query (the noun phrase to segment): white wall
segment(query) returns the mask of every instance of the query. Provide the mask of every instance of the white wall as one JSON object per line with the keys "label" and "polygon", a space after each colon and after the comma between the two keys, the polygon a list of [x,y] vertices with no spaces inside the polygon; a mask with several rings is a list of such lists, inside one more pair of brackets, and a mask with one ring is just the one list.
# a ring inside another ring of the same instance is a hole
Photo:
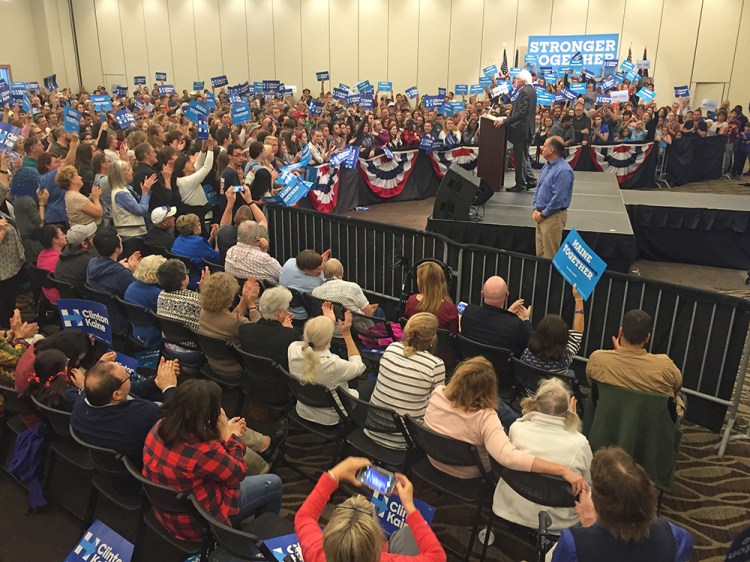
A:
{"label": "white wall", "polygon": [[[637,60],[647,47],[660,103],[670,102],[673,85],[719,84],[721,90],[743,106],[750,94],[750,75],[747,71],[746,53],[750,52],[750,2],[743,0],[72,0],[83,80],[86,87],[125,81],[132,86],[133,75],[146,74],[151,85],[156,71],[164,71],[178,90],[191,87],[193,80],[209,81],[212,76],[226,73],[231,84],[246,80],[278,79],[290,85],[318,90],[314,72],[329,69],[334,84],[389,80],[401,91],[415,84],[422,93],[434,93],[437,87],[476,82],[482,67],[501,62],[504,47],[511,65],[517,48],[523,56],[529,34],[621,33],[620,57],[624,59],[630,46]],[[4,26],[4,39],[0,45],[0,64],[10,63],[18,80],[38,79],[55,70],[61,83],[76,85],[77,75],[73,64],[67,0],[0,0],[0,21],[15,23]],[[36,32],[40,40],[29,42]]]}

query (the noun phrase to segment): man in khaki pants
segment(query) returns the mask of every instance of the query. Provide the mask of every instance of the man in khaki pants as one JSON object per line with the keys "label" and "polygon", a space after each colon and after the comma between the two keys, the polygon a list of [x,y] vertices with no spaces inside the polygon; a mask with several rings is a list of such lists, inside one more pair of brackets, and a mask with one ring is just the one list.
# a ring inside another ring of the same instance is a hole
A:
{"label": "man in khaki pants", "polygon": [[532,218],[536,224],[536,256],[552,259],[558,250],[561,244],[563,230],[567,221],[567,210],[571,202],[574,176],[573,170],[563,157],[565,150],[564,141],[556,135],[547,139],[540,152],[547,162],[543,167],[534,198],[534,207]]}

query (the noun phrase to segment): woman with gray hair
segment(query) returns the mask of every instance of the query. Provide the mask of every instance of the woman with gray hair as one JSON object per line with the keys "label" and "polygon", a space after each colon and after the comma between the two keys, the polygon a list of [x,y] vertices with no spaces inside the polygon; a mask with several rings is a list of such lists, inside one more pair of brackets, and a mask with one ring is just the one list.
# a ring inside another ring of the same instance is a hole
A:
{"label": "woman with gray hair", "polygon": [[281,285],[264,290],[259,301],[259,311],[262,318],[256,323],[250,323],[242,324],[239,329],[239,337],[242,349],[251,354],[269,358],[288,369],[288,349],[291,344],[299,340],[301,335],[299,331],[292,326],[292,314],[289,307],[293,296],[289,290]]}
{"label": "woman with gray hair", "polygon": [[[586,481],[591,482],[590,467],[593,455],[586,437],[580,433],[580,420],[576,412],[576,400],[566,385],[558,377],[542,381],[535,395],[524,399],[521,404],[523,416],[510,427],[509,440],[517,449],[562,465],[583,476]],[[551,531],[559,531],[578,523],[578,517],[574,508],[552,508],[540,506],[523,498],[514,491],[501,479],[496,487],[492,509],[495,514],[505,520],[536,529],[538,525],[538,513],[542,508],[549,513],[552,519]]]}
{"label": "woman with gray hair", "polygon": [[[157,271],[161,265],[167,261],[162,255],[150,255],[141,260],[133,273],[135,281],[129,285],[124,294],[124,300],[141,306],[149,310],[156,311],[158,298],[163,289],[158,284]],[[133,325],[133,335],[144,343],[147,349],[157,349],[161,342],[161,334],[158,328],[154,327],[137,326]]]}

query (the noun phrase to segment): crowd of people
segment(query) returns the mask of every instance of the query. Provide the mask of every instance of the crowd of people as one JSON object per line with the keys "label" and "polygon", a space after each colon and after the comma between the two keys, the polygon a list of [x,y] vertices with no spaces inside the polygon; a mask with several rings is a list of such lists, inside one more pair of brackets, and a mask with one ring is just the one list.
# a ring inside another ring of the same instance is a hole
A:
{"label": "crowd of people", "polygon": [[[42,339],[35,324],[24,324],[14,307],[27,267],[42,269],[84,294],[88,289],[108,293],[250,352],[271,358],[302,382],[343,389],[360,398],[416,418],[432,430],[470,443],[508,468],[563,477],[581,498],[579,508],[553,510],[553,530],[564,533],[553,560],[572,560],[572,551],[602,547],[624,552],[636,543],[646,560],[673,547],[674,560],[687,560],[691,541],[684,531],[656,517],[655,509],[638,510],[635,496],[623,499],[619,512],[607,501],[625,489],[631,473],[640,478],[639,493],[654,496],[654,487],[624,452],[605,450],[594,455],[580,427],[575,398],[558,378],[546,382],[516,410],[499,396],[494,366],[484,357],[467,359],[450,375],[436,348],[439,330],[462,334],[474,341],[508,349],[524,362],[565,378],[585,328],[583,302],[574,287],[575,314],[571,330],[560,316],[548,315],[533,329],[530,308],[520,299],[512,300],[502,277],[487,278],[480,303],[470,304],[461,315],[450,297],[443,268],[430,260],[418,266],[417,291],[406,303],[403,337],[384,348],[375,382],[368,381],[356,337],[357,324],[383,315],[358,284],[345,280],[345,263],[312,247],[281,264],[270,252],[263,197],[282,186],[284,168],[304,159],[320,164],[352,144],[367,156],[386,149],[417,148],[425,137],[448,146],[477,143],[479,116],[491,110],[504,114],[511,99],[470,96],[462,111],[448,115],[412,103],[406,95],[374,95],[374,110],[344,105],[322,90],[320,115],[311,115],[312,95],[305,89],[300,99],[263,97],[251,99],[251,121],[233,125],[228,95],[220,90],[208,119],[209,138],[197,141],[197,127],[183,116],[189,101],[206,101],[208,92],[161,95],[137,87],[134,96],[112,100],[116,109],[130,108],[138,124],[122,130],[111,112],[98,113],[88,94],[63,90],[31,96],[31,113],[6,104],[3,120],[22,130],[14,150],[0,153],[0,187],[5,195],[0,211],[0,321],[6,330],[2,342],[4,370],[19,392],[71,413],[71,425],[81,440],[124,453],[151,481],[193,493],[204,508],[223,523],[234,525],[252,515],[280,512],[284,485],[274,471],[286,434],[285,424],[269,436],[252,430],[243,417],[228,417],[221,407],[221,388],[213,381],[180,379],[201,352],[188,342],[169,346],[170,360],[161,359],[155,376],[136,383],[111,353],[76,329],[66,329]],[[445,560],[443,549],[413,504],[411,482],[399,474],[397,490],[406,511],[408,528],[388,545],[367,502],[355,497],[338,506],[322,532],[318,520],[340,481],[357,485],[354,474],[370,461],[350,458],[323,474],[295,518],[305,560],[393,560],[420,554],[424,560]],[[712,134],[699,113],[633,102],[596,108],[594,83],[579,102],[539,109],[537,135],[557,135],[576,143],[653,139],[668,142],[669,135]],[[646,352],[652,321],[644,311],[627,312],[612,350],[593,353],[586,370],[591,380],[675,397],[682,417],[681,373],[668,357]],[[499,482],[492,511],[510,521],[535,528],[538,508]],[[157,520],[178,539],[199,540],[205,529],[191,515],[156,512]],[[297,415],[325,427],[340,423],[336,410],[298,404]],[[233,384],[244,370],[237,361],[208,357],[212,372]],[[318,317],[291,305],[294,290],[325,302]],[[132,331],[146,349],[161,349],[162,335],[157,328],[140,327]],[[62,111],[69,104],[82,113],[79,133],[65,132]],[[744,117],[740,108],[710,130],[730,136]],[[407,447],[403,437],[367,431],[373,440],[396,451]],[[432,461],[436,468],[457,478],[474,478],[477,470]],[[112,330],[130,330],[127,316],[111,309]],[[52,288],[43,293],[51,305],[61,296]],[[579,522],[593,531],[565,529]],[[30,428],[40,422],[32,415],[24,420]],[[546,89],[566,88],[566,79]],[[337,317],[333,305],[347,310]],[[638,533],[631,529],[637,514]]]}

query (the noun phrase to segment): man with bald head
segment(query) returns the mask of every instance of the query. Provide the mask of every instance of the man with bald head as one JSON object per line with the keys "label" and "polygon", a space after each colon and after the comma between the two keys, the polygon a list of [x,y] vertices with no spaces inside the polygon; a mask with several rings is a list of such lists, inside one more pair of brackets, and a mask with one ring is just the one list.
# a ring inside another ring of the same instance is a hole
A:
{"label": "man with bald head", "polygon": [[527,344],[533,329],[529,320],[531,313],[531,307],[525,307],[523,299],[517,299],[506,309],[509,293],[507,285],[504,279],[498,276],[492,276],[486,280],[481,292],[482,305],[470,304],[465,308],[460,320],[460,331],[466,337],[478,342],[508,349],[513,352],[513,356],[520,357]]}

